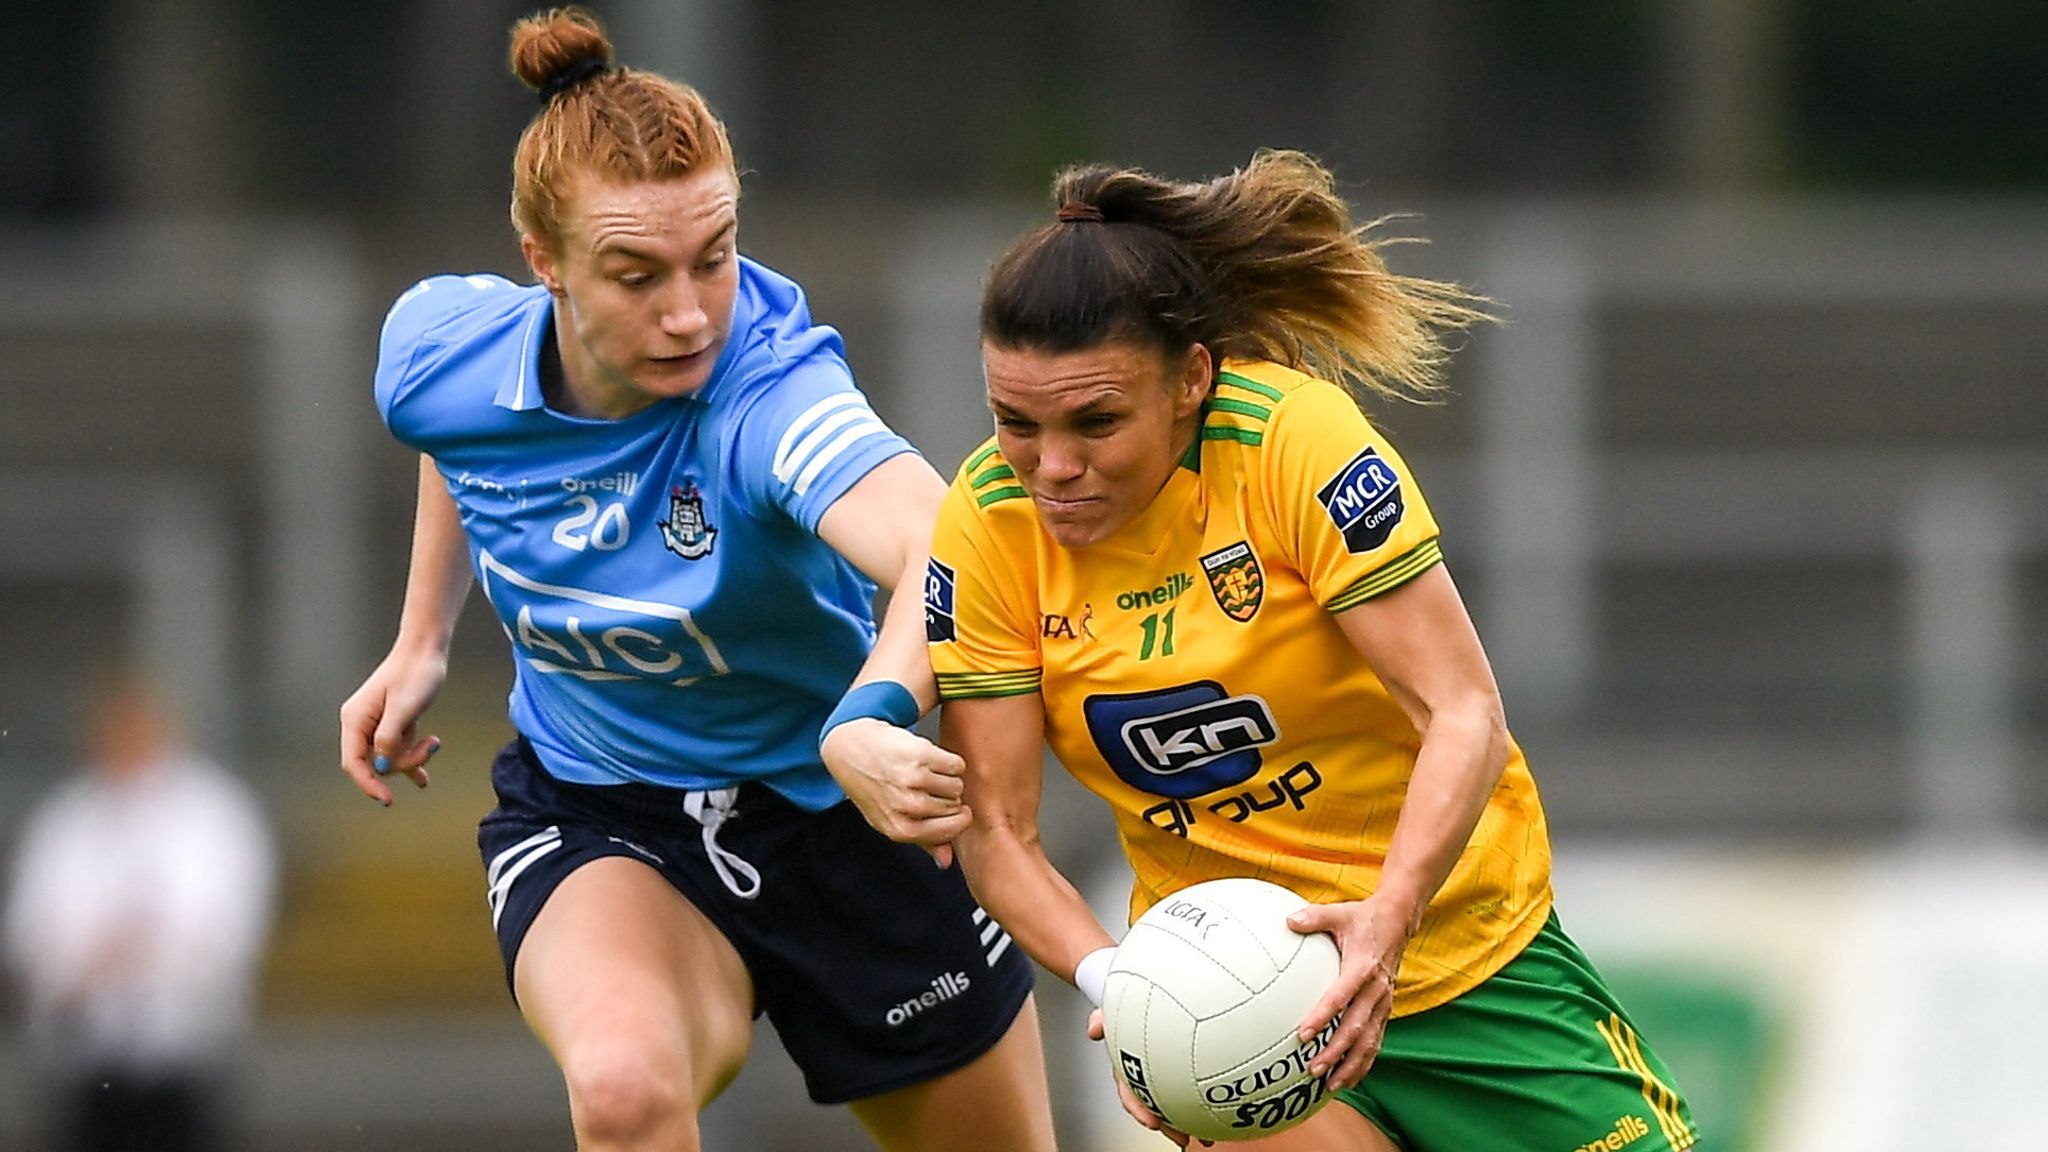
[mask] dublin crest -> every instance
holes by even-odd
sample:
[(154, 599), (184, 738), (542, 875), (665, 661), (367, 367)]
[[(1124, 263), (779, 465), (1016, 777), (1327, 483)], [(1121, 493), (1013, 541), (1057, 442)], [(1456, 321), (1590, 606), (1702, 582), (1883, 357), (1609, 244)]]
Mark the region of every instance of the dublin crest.
[(1263, 575), (1256, 558), (1246, 542), (1241, 542), (1203, 556), (1200, 562), (1219, 605), (1230, 618), (1240, 623), (1249, 622), (1257, 612), (1263, 596)]
[(671, 485), (668, 515), (660, 526), (665, 545), (669, 550), (686, 559), (699, 559), (711, 552), (717, 530), (705, 520), (702, 496), (692, 480), (685, 480), (681, 485)]

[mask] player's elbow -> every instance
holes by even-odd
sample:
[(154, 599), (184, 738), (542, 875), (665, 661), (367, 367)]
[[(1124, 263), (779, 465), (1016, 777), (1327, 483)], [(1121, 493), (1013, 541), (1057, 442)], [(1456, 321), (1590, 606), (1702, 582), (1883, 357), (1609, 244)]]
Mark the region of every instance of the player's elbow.
[(1497, 692), (1489, 691), (1473, 702), (1470, 722), (1477, 735), (1474, 739), (1483, 746), (1482, 760), (1490, 780), (1498, 780), (1509, 759), (1510, 738), (1502, 702)]
[(1035, 826), (975, 806), (972, 821), (954, 842), (964, 865), (977, 870), (997, 870), (1044, 854), (1039, 835)]
[(1425, 743), (1435, 740), (1451, 740), (1472, 752), (1471, 762), (1481, 765), (1489, 779), (1498, 779), (1509, 758), (1510, 740), (1502, 702), (1497, 691), (1474, 688), (1440, 702), (1429, 710), (1426, 726), (1421, 734)]

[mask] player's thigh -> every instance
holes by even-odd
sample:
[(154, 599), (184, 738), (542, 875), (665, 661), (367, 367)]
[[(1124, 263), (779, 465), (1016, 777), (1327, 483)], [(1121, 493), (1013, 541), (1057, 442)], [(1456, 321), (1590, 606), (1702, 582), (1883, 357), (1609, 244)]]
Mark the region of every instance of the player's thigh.
[(1294, 1128), (1280, 1134), (1229, 1145), (1249, 1152), (1399, 1152), (1398, 1147), (1371, 1121), (1358, 1111), (1339, 1100), (1332, 1099), (1314, 1115)]
[(1001, 1040), (964, 1066), (925, 1082), (849, 1103), (849, 1107), (885, 1152), (1053, 1152), (1054, 1142), (1041, 1036), (1034, 999), (1028, 998)]
[(1379, 1057), (1362, 1083), (1341, 1093), (1339, 1098), (1396, 1135), (1407, 1152), (1464, 1152), (1468, 1149), (1518, 1146), (1552, 1148), (1599, 1147), (1686, 1150), (1698, 1141), (1690, 1110), (1665, 1066), (1589, 961), (1552, 916), (1523, 950), (1487, 981), (1444, 1004), (1390, 1021)]
[(574, 1092), (579, 1074), (606, 1076), (619, 1073), (681, 1076), (699, 1108), (725, 1087), (744, 1061), (751, 1037), (752, 990), (747, 971), (731, 944), (696, 908), (650, 867), (631, 857), (607, 855), (578, 866), (550, 894), (521, 942), (514, 968), (514, 989), (526, 1019), (562, 1065)]

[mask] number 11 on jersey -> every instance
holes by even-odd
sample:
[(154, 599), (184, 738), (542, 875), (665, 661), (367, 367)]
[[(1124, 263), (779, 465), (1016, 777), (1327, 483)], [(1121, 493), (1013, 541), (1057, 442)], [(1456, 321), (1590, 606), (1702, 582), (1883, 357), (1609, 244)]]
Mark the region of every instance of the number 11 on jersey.
[(1139, 657), (1141, 661), (1151, 659), (1156, 655), (1163, 658), (1174, 655), (1174, 615), (1177, 608), (1169, 608), (1166, 612), (1149, 614), (1141, 622), (1143, 635)]

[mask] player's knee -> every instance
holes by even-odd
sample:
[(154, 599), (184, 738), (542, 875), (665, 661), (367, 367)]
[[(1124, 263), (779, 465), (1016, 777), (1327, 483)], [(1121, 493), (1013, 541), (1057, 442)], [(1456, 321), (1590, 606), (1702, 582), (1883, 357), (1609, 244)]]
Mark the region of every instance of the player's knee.
[(632, 1146), (654, 1135), (665, 1132), (696, 1112), (687, 1071), (679, 1063), (617, 1047), (582, 1054), (565, 1062), (564, 1071), (576, 1129), (585, 1142), (606, 1146)]

